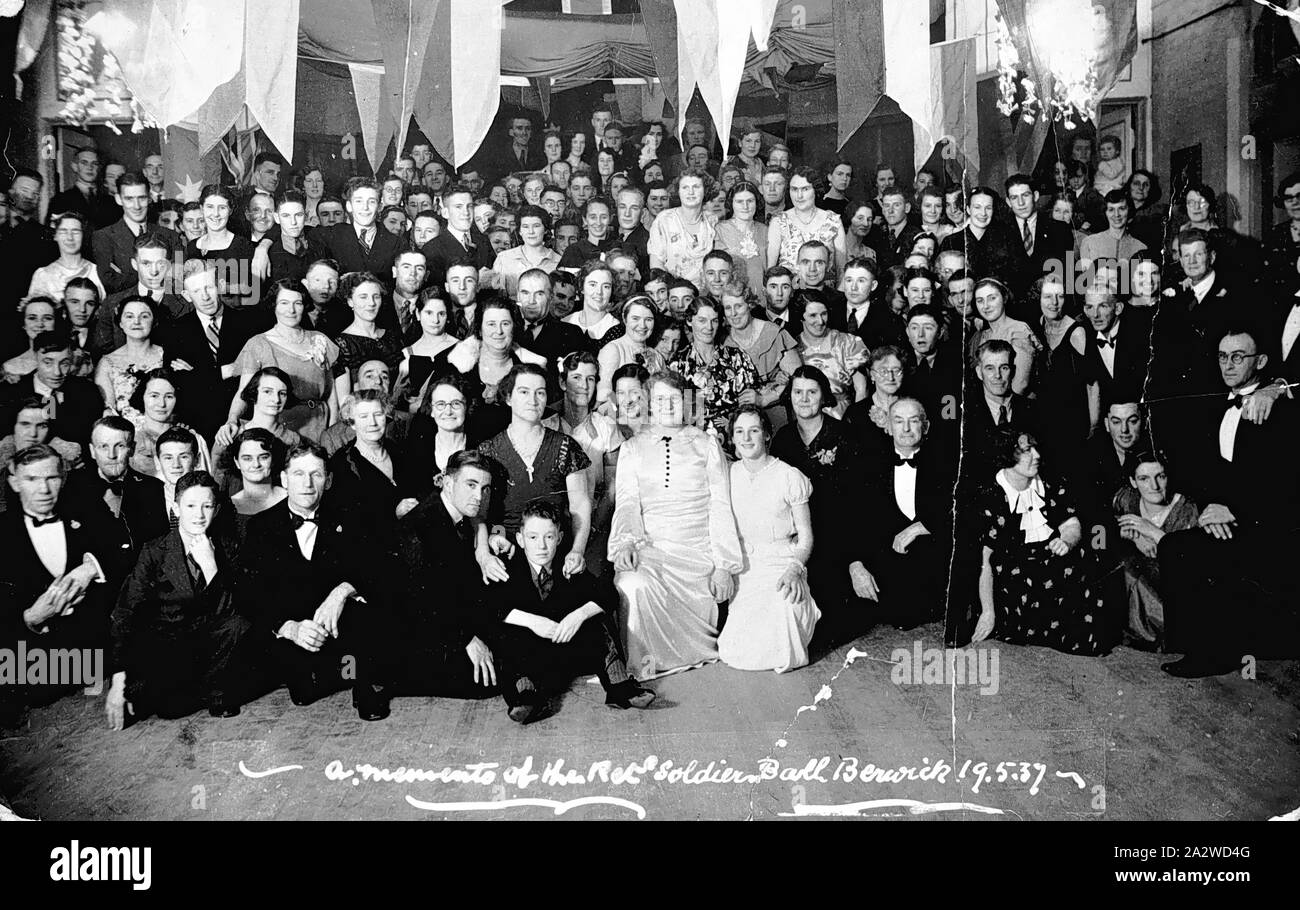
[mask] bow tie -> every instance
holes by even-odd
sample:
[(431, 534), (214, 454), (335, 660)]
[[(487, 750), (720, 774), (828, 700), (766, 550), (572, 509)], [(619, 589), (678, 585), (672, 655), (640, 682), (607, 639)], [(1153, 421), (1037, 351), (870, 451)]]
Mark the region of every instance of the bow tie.
[(31, 521), (33, 528), (38, 528), (44, 525), (53, 524), (59, 522), (61, 519), (56, 515), (52, 515), (49, 517), (43, 519), (27, 514), (27, 518)]
[(311, 523), (319, 525), (316, 518), (307, 518), (291, 512), (291, 522), (294, 530), (300, 529), (305, 523)]
[(895, 452), (893, 464), (896, 467), (906, 466), (915, 469), (917, 455), (914, 455), (909, 458), (896, 454)]
[(1101, 335), (1096, 336), (1096, 344), (1098, 348), (1111, 347), (1115, 347), (1115, 340), (1109, 337)]
[(1225, 405), (1225, 409), (1229, 407), (1240, 409), (1243, 405), (1245, 398), (1245, 396), (1232, 393), (1229, 396)]
[(106, 490), (111, 492), (115, 495), (120, 496), (124, 494), (125, 481), (125, 477), (112, 480), (105, 480)]

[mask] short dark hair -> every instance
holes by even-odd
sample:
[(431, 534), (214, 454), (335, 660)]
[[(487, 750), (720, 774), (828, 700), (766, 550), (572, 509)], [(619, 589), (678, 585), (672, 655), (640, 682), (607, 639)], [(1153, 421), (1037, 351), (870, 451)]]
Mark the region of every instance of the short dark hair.
[(793, 370), (780, 397), (780, 401), (787, 409), (792, 411), (792, 391), (794, 381), (801, 379), (814, 381), (818, 385), (822, 400), (822, 407), (828, 407), (834, 404), (836, 397), (828, 377), (816, 366), (805, 364)]
[(477, 302), (475, 309), (472, 331), (473, 336), (482, 340), (482, 326), (487, 312), (491, 309), (505, 310), (511, 316), (513, 329), (518, 330), (523, 327), (523, 318), (516, 304), (512, 301), (498, 294), (492, 294)]
[(91, 426), (91, 437), (97, 429), (106, 429), (114, 432), (125, 433), (133, 446), (136, 433), (134, 424), (119, 415), (113, 414), (96, 419)]
[(1024, 185), (1035, 191), (1035, 185), (1031, 177), (1022, 173), (1017, 173), (1008, 177), (1004, 182), (1005, 195), (1009, 195), (1012, 188), (1017, 185)]
[(466, 449), (451, 454), (443, 473), (449, 476), (455, 476), (465, 469), (470, 468), (477, 469), (492, 476), (495, 463), (491, 457), (475, 449)]
[(255, 404), (258, 392), (258, 388), (261, 378), (268, 376), (276, 379), (284, 384), (287, 391), (285, 410), (295, 406), (300, 403), (293, 391), (293, 384), (291, 379), (285, 371), (278, 367), (269, 366), (261, 368), (254, 373), (240, 394), (241, 400), (250, 407)]
[(649, 371), (641, 364), (633, 362), (622, 365), (613, 372), (611, 379), (611, 387), (616, 389), (618, 382), (624, 379), (635, 379), (640, 386), (645, 386), (650, 377)]
[(528, 362), (523, 362), (514, 365), (501, 380), (498, 386), (498, 395), (500, 399), (508, 401), (513, 392), (519, 378), (523, 376), (536, 376), (543, 379), (544, 384), (548, 382), (547, 371), (540, 365)]
[(760, 422), (761, 427), (768, 440), (769, 444), (774, 433), (773, 425), (769, 416), (765, 410), (754, 404), (742, 404), (735, 408), (728, 417), (726, 425), (726, 436), (728, 441), (733, 434), (735, 425), (740, 417), (747, 414), (756, 415)]
[(284, 204), (291, 204), (295, 203), (303, 205), (305, 209), (307, 204), (307, 200), (304, 193), (295, 189), (287, 189), (279, 194), (276, 204), (277, 209)]
[(143, 186), (148, 188), (148, 182), (141, 172), (127, 171), (120, 176), (117, 181), (117, 190), (119, 194), (124, 187), (131, 186)]
[(153, 298), (142, 294), (133, 294), (121, 301), (117, 306), (117, 312), (113, 314), (113, 322), (120, 326), (122, 322), (122, 315), (132, 303), (141, 303), (149, 308), (149, 313), (154, 319), (154, 328), (158, 328), (158, 305)]
[(1009, 426), (1005, 426), (998, 429), (996, 436), (997, 443), (995, 450), (995, 467), (1001, 469), (1015, 466), (1019, 462), (1023, 449), (1020, 442), (1021, 438), (1025, 438), (1028, 446), (1038, 446), (1038, 439), (1034, 434), (1026, 430)]
[(532, 500), (525, 504), (521, 512), (520, 525), (521, 530), (529, 518), (538, 518), (552, 522), (557, 528), (562, 530), (564, 526), (559, 508), (549, 500), (538, 498)]
[(248, 427), (235, 436), (231, 443), (222, 453), (222, 468), (229, 472), (237, 470), (239, 453), (243, 445), (250, 442), (261, 445), (271, 456), (271, 477), (275, 477), (283, 470), (286, 447), (282, 441), (267, 429), (259, 427)]
[(318, 459), (324, 464), (327, 474), (329, 470), (329, 456), (327, 451), (318, 444), (304, 439), (289, 447), (285, 455), (284, 470), (288, 469), (293, 461), (301, 457), (310, 456)]
[(93, 292), (96, 305), (102, 302), (101, 294), (97, 285), (89, 277), (78, 277), (69, 280), (64, 289), (64, 295), (69, 290), (88, 290)]
[(263, 151), (256, 154), (253, 163), (253, 169), (255, 170), (265, 163), (273, 163), (283, 167), (285, 162), (283, 158), (277, 153), (270, 151)]
[(211, 490), (215, 499), (220, 499), (220, 488), (215, 479), (206, 470), (191, 470), (183, 476), (175, 484), (174, 498), (178, 503), (185, 492), (197, 487)]
[(177, 406), (179, 407), (180, 383), (176, 374), (170, 367), (163, 366), (148, 371), (138, 381), (129, 401), (131, 407), (140, 412), (144, 411), (144, 399), (148, 384), (155, 380), (161, 379), (171, 384), (178, 400)]
[(155, 453), (160, 454), (163, 446), (169, 444), (183, 444), (189, 447), (193, 456), (197, 459), (199, 455), (199, 444), (196, 435), (186, 427), (179, 425), (173, 425), (158, 436), (155, 445)]

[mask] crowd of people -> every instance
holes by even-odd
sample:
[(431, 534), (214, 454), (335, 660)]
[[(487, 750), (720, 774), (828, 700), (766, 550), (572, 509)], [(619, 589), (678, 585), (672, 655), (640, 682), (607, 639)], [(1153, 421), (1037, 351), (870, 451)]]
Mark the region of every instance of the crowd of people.
[[(48, 199), (40, 172), (19, 169), (7, 193), (0, 445), (7, 482), (0, 515), (2, 647), (106, 649), (111, 675), (105, 710), (113, 730), (144, 716), (227, 715), (281, 684), (299, 706), (348, 687), (360, 717), (380, 721), (401, 696), (502, 697), (512, 720), (534, 721), (576, 674), (597, 674), (611, 706), (645, 708), (656, 698), (647, 681), (716, 661), (744, 670), (791, 671), (883, 624), (903, 629), (938, 621), (952, 646), (989, 639), (1095, 657), (1122, 645), (1184, 656), (1162, 668), (1184, 678), (1229, 672), (1245, 654), (1293, 656), (1300, 641), (1292, 554), (1300, 551), (1296, 387), (1300, 361), (1300, 174), (1281, 180), (1276, 201), (1287, 217), (1261, 241), (1237, 232), (1209, 186), (1182, 184), (1165, 206), (1156, 173), (1126, 168), (1118, 139), (1077, 140), (1034, 175), (973, 187), (924, 170), (905, 188), (885, 163), (868, 172), (846, 159), (809, 167), (757, 129), (741, 129), (728, 150), (689, 120), (679, 143), (658, 124), (621, 125), (602, 107), (578, 130), (533, 137), (529, 118), (510, 119), (508, 139), (456, 173), (419, 141), (378, 180), (357, 176), (335, 189), (320, 168), (259, 153), (247, 187), (204, 186), (196, 202), (168, 200), (159, 155), (106, 176), (95, 148), (75, 154), (72, 186)], [(63, 691), (5, 685), (0, 706), (9, 713)]]

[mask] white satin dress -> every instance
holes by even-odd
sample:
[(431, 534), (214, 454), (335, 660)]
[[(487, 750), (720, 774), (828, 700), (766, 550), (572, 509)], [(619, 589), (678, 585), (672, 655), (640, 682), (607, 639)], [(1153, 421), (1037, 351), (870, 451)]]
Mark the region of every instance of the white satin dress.
[(742, 556), (729, 490), (729, 472), (721, 447), (715, 439), (695, 427), (685, 427), (669, 438), (647, 429), (620, 446), (609, 554), (611, 561), (625, 545), (637, 548), (637, 569), (614, 574), (620, 599), (620, 629), (625, 645), (629, 672), (640, 681), (688, 669), (718, 659), (718, 605), (709, 590), (710, 576), (716, 567), (734, 574), (741, 570)]

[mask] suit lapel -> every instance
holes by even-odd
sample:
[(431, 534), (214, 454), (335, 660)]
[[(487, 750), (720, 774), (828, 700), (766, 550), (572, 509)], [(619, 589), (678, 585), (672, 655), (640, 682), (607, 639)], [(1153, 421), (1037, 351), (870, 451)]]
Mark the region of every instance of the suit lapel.
[(163, 571), (165, 577), (174, 585), (177, 590), (188, 591), (192, 598), (195, 594), (193, 579), (190, 573), (183, 545), (178, 531), (171, 531), (166, 538)]

